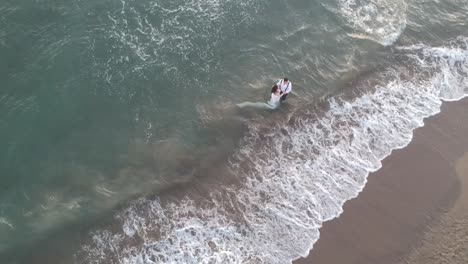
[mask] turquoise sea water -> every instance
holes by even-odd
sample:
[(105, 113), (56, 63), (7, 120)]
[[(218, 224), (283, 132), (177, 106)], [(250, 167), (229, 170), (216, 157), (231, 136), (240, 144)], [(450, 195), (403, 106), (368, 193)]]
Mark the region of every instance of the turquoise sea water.
[[(285, 118), (298, 115), (329, 98), (359, 89), (358, 83), (378, 78), (378, 85), (368, 84), (363, 90), (378, 90), (393, 81), (386, 70), (403, 75), (437, 71), (429, 68), (458, 52), (454, 62), (457, 82), (466, 80), (466, 48), (468, 5), (465, 1), (449, 0), (430, 2), (418, 0), (323, 0), (319, 1), (213, 0), (146, 0), (16, 1), (4, 0), (0, 7), (0, 254), (13, 263), (24, 262), (24, 249), (41, 249), (73, 236), (70, 252), (78, 252), (89, 239), (86, 234), (104, 223), (113, 222), (115, 214), (138, 199), (169, 194), (181, 199), (185, 195), (178, 184), (196, 182), (208, 190), (217, 188), (230, 181), (222, 178), (212, 183), (207, 180), (225, 172), (209, 169), (236, 164), (238, 154), (248, 148), (245, 137), (256, 135), (257, 144), (273, 146), (270, 141), (252, 131), (259, 123), (275, 128)], [(279, 111), (239, 111), (234, 105), (243, 101), (266, 101), (272, 82), (286, 76), (292, 80), (294, 93)], [(428, 47), (438, 48), (433, 64), (407, 69), (407, 54), (428, 61)], [(129, 260), (120, 255), (112, 257), (115, 263), (152, 263)], [(212, 263), (236, 263), (237, 259), (232, 257)], [(91, 263), (92, 254), (84, 258), (74, 261)], [(259, 171), (255, 160), (245, 166)]]

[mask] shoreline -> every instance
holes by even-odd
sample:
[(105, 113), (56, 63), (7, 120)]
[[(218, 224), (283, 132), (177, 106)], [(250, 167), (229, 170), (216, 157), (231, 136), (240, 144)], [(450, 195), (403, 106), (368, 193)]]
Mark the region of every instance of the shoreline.
[[(320, 238), (314, 245), (309, 257), (297, 260), (293, 263), (385, 263), (392, 264), (399, 263), (420, 246), (429, 228), (438, 223), (446, 211), (453, 206), (460, 194), (460, 182), (456, 175), (455, 165), (457, 161), (468, 149), (468, 139), (462, 139), (468, 132), (468, 125), (462, 122), (468, 118), (468, 97), (459, 101), (443, 103), (441, 113), (425, 119), (425, 125), (413, 131), (413, 140), (405, 147), (395, 150), (382, 161), (382, 167), (368, 176), (366, 185), (361, 193), (355, 198), (347, 201), (343, 208), (343, 212), (339, 217), (325, 223), (320, 230)], [(33, 260), (45, 259), (54, 263), (61, 263), (70, 256), (52, 256), (46, 253), (39, 253), (32, 256), (27, 263)]]
[(468, 124), (466, 123), (468, 110), (468, 97), (459, 101), (444, 102), (439, 114), (425, 119), (425, 125), (415, 130), (410, 144), (404, 148), (395, 150), (382, 161), (382, 168), (368, 176), (368, 182), (358, 197), (346, 202), (342, 213), (339, 217), (325, 223), (320, 230), (320, 237), (311, 250), (308, 257), (295, 260), (295, 264), (345, 263), (349, 264), (382, 263), (398, 263), (403, 261), (421, 246), (430, 229), (437, 225), (444, 216), (457, 202), (464, 195), (460, 180), (457, 176), (455, 163), (468, 151)]

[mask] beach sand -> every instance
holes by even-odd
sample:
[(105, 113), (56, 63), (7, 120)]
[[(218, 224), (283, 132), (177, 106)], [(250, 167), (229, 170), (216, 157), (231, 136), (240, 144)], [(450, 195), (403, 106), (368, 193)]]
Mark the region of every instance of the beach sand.
[(457, 102), (447, 102), (443, 104), (441, 113), (425, 120), (425, 126), (414, 131), (414, 139), (407, 147), (395, 151), (383, 161), (382, 168), (369, 176), (367, 185), (358, 197), (347, 202), (342, 215), (324, 224), (320, 231), (320, 238), (307, 258), (296, 260), (294, 264), (346, 264), (445, 263), (468, 263), (468, 103), (468, 98)]
[(464, 264), (468, 263), (468, 152), (457, 162), (456, 170), (461, 182), (461, 194), (454, 205), (447, 213), (443, 215), (438, 223), (430, 228), (424, 237), (422, 245), (412, 251), (410, 255), (406, 257), (402, 263), (424, 264), (428, 263), (435, 264), (449, 263), (454, 264)]

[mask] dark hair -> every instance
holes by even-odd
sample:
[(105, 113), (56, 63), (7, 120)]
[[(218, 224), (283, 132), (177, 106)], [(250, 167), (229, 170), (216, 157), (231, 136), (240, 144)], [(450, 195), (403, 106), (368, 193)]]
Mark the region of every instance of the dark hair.
[(272, 93), (276, 93), (276, 92), (279, 88), (277, 84), (276, 84), (272, 87), (271, 92)]
[(286, 82), (288, 82), (289, 81), (287, 77), (285, 77), (284, 80)]

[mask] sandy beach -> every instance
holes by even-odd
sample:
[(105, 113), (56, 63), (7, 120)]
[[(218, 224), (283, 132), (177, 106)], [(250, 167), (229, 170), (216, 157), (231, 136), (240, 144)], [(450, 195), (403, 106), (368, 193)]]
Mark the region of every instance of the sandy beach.
[(468, 263), (468, 151), (457, 163), (456, 168), (457, 174), (460, 178), (462, 191), (454, 206), (445, 214), (441, 218), (439, 222), (431, 228), (424, 237), (422, 245), (413, 250), (410, 255), (406, 257), (403, 263), (415, 263), (413, 264), (432, 263), (436, 264), (443, 263), (451, 263), (455, 264)]
[(429, 263), (467, 263), (468, 259), (468, 153), (468, 98), (457, 102), (447, 102), (443, 104), (441, 113), (425, 120), (425, 126), (415, 130), (413, 140), (407, 147), (395, 151), (383, 161), (382, 168), (369, 176), (367, 185), (358, 197), (347, 202), (344, 207), (344, 211), (340, 217), (324, 224), (320, 231), (320, 238), (307, 258), (296, 260), (295, 264), (320, 263), (332, 264), (337, 263), (358, 264)]

